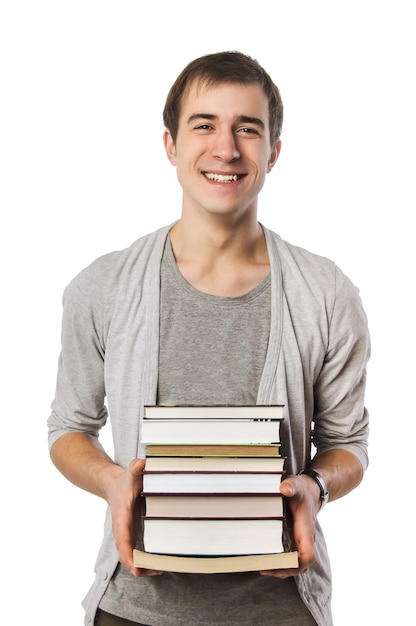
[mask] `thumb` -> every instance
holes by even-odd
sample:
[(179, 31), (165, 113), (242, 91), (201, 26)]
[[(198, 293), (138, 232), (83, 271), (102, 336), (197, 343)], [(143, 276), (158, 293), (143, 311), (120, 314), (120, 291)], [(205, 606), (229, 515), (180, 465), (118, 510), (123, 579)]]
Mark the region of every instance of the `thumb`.
[(142, 474), (145, 464), (145, 460), (136, 458), (130, 462), (129, 466), (129, 470), (132, 475), (137, 478), (138, 477)]
[(290, 478), (288, 478), (281, 482), (280, 488), (280, 492), (285, 496), (290, 497), (296, 494), (296, 490)]

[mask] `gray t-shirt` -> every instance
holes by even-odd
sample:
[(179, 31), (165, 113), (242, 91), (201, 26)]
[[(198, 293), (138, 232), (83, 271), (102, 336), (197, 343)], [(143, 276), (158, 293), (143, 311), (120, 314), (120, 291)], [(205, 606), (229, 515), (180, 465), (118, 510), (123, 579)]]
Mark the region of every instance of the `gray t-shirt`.
[[(158, 404), (255, 404), (268, 344), (270, 325), (270, 277), (269, 273), (253, 290), (239, 297), (220, 297), (202, 293), (194, 288), (182, 277), (176, 264), (168, 237), (161, 267), (161, 293)], [(282, 580), (253, 573), (214, 575), (197, 575), (166, 573), (156, 577), (135, 579), (125, 568), (119, 566), (100, 604), (103, 610), (130, 620), (155, 626), (250, 626), (254, 625), (308, 626), (316, 623), (299, 596), (293, 578)]]
[(253, 289), (240, 297), (220, 297), (203, 293), (195, 289), (182, 277), (176, 264), (168, 237), (162, 264), (160, 327), (158, 404), (190, 404), (201, 405), (228, 404), (241, 405), (256, 404), (259, 383), (263, 369), (267, 350), (270, 327), (270, 273)]

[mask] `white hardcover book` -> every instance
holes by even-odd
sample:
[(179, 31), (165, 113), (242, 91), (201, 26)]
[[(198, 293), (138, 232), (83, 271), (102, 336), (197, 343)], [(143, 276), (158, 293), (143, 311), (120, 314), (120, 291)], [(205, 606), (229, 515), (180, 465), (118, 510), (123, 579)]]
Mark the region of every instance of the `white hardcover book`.
[(262, 420), (258, 421), (247, 419), (240, 420), (236, 419), (228, 420), (194, 420), (188, 419), (178, 420), (170, 420), (150, 419), (141, 421), (141, 442), (145, 444), (157, 443), (172, 444), (196, 444), (200, 443), (219, 444), (233, 443), (242, 444), (279, 443), (280, 433), (280, 420)]
[(267, 473), (242, 473), (232, 472), (228, 473), (222, 472), (215, 473), (199, 472), (191, 472), (187, 473), (181, 472), (149, 472), (143, 471), (143, 491), (155, 493), (273, 493), (279, 493), (283, 473), (279, 472)]
[(230, 555), (280, 553), (284, 551), (282, 539), (283, 520), (279, 519), (181, 519), (171, 519), (149, 518), (144, 517), (143, 521), (144, 525), (144, 548), (146, 552), (181, 555)]
[(204, 406), (182, 405), (146, 405), (144, 408), (144, 419), (239, 419), (283, 419), (283, 405), (255, 405), (247, 406), (224, 405)]

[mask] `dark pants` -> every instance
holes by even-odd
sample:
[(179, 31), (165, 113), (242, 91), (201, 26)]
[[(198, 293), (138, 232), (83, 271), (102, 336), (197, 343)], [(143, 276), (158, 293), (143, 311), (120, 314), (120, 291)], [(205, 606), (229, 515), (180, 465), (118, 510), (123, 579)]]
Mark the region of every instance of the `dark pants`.
[(98, 609), (94, 623), (94, 626), (147, 626), (142, 624), (129, 620), (115, 616)]

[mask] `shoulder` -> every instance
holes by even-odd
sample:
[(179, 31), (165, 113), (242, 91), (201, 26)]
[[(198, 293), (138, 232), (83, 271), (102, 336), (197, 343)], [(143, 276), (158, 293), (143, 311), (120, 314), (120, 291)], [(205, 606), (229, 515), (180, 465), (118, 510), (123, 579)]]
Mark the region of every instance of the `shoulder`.
[(333, 260), (291, 243), (284, 240), (276, 233), (264, 228), (272, 270), (274, 269), (276, 275), (281, 275), (283, 285), (285, 290), (299, 292), (299, 288), (314, 292), (332, 292), (336, 289), (337, 275), (342, 273)]
[(166, 226), (145, 235), (134, 241), (131, 245), (124, 249), (110, 252), (95, 259), (84, 271), (84, 273), (97, 274), (104, 274), (108, 276), (112, 274), (117, 275), (138, 265), (140, 266), (147, 265), (149, 261), (152, 257), (162, 253), (164, 245), (170, 226)]
[(97, 258), (79, 272), (66, 287), (65, 293), (79, 290), (86, 294), (100, 292), (112, 291), (116, 285), (132, 279), (139, 279), (149, 270), (158, 268), (165, 241), (171, 225), (169, 225), (147, 234), (136, 240), (126, 248), (109, 252)]
[(326, 275), (333, 278), (337, 267), (334, 261), (326, 257), (291, 243), (282, 239), (280, 235), (268, 229), (264, 229), (269, 248), (269, 252), (279, 260), (283, 272), (297, 271), (306, 272), (307, 276), (320, 275)]
[(324, 306), (327, 312), (331, 311), (335, 305), (354, 301), (360, 306), (359, 290), (348, 277), (332, 259), (318, 254), (284, 240), (276, 233), (268, 229), (264, 229), (269, 251), (272, 269), (274, 268), (275, 277), (281, 276), (282, 286), (287, 299), (294, 307), (317, 306)]

